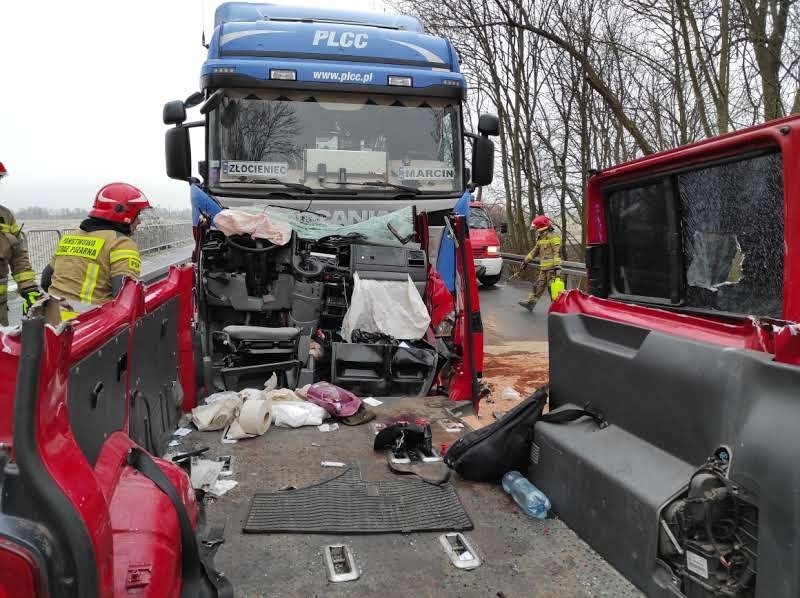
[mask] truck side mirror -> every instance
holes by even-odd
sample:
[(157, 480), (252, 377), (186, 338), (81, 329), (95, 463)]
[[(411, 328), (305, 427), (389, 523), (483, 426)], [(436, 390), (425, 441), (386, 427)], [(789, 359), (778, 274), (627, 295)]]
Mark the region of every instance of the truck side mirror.
[(499, 120), (497, 115), (485, 113), (480, 115), (478, 123), (478, 130), (481, 135), (486, 136), (495, 136), (499, 135)]
[(477, 186), (482, 186), (490, 184), (493, 179), (494, 153), (494, 144), (487, 136), (480, 136), (473, 139), (472, 166), (472, 181)]
[(163, 110), (163, 123), (169, 125), (178, 125), (183, 123), (186, 119), (186, 108), (183, 102), (179, 100), (176, 100), (165, 103)]
[(165, 146), (166, 168), (167, 174), (170, 178), (187, 181), (191, 179), (191, 150), (189, 134), (189, 129), (182, 126), (177, 126), (167, 131), (165, 135)]

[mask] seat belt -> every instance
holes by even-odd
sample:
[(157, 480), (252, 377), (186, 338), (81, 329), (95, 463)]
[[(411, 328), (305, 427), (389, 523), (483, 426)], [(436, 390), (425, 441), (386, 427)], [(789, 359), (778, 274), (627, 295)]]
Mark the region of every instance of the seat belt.
[(133, 447), (128, 454), (128, 464), (154, 483), (171, 501), (178, 517), (181, 538), (182, 580), (181, 598), (233, 598), (233, 588), (229, 580), (214, 570), (212, 565), (202, 557), (195, 534), (185, 507), (172, 483), (148, 454), (138, 447)]

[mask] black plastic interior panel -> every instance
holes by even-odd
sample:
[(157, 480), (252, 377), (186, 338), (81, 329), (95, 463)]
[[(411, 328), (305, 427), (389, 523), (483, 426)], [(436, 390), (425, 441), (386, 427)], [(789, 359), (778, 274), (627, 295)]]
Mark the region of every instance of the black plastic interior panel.
[(406, 274), (416, 283), (425, 281), (427, 275), (426, 271), (427, 261), (424, 251), (397, 247), (390, 247), (363, 245), (351, 245), (351, 271), (359, 273), (362, 277), (386, 280), (406, 280)]
[[(722, 347), (578, 314), (551, 314), (548, 320), (550, 352), (550, 408), (571, 404), (582, 406), (589, 403), (602, 410), (612, 427), (600, 433), (569, 426), (555, 432), (542, 426), (542, 460), (551, 446), (561, 454), (557, 466), (543, 461), (533, 474), (535, 483), (541, 481), (557, 512), (607, 559), (650, 595), (659, 595), (660, 586), (651, 576), (656, 563), (649, 562), (659, 523), (652, 513), (652, 505), (669, 501), (681, 462), (696, 469), (722, 445), (731, 451), (730, 477), (759, 509), (757, 598), (796, 598), (800, 592), (800, 500), (797, 456), (800, 452), (800, 368), (773, 362), (770, 354)], [(619, 434), (619, 441), (628, 451), (605, 446), (604, 434)], [(631, 536), (631, 524), (621, 525), (626, 519), (649, 528)]]
[(437, 354), (433, 348), (407, 346), (403, 347), (386, 344), (348, 343), (332, 343), (332, 367), (331, 378), (333, 383), (349, 390), (360, 396), (419, 395), (427, 394), (436, 372)]
[[(550, 499), (555, 513), (638, 587), (649, 588), (655, 571), (659, 530), (657, 523), (663, 503), (683, 490), (696, 467), (682, 461), (612, 424), (601, 430), (592, 420), (585, 419), (569, 424), (536, 423), (530, 478)], [(670, 591), (659, 592), (650, 587), (649, 596), (679, 596)]]
[(133, 348), (134, 352), (130, 361), (130, 436), (138, 444), (156, 455), (162, 455), (181, 415), (183, 394), (179, 383), (177, 347), (178, 298), (173, 298), (151, 313), (136, 321), (134, 328)]
[[(71, 368), (68, 383), (67, 406), (71, 429), (76, 440), (90, 464), (94, 466), (103, 444), (111, 433), (124, 428), (126, 415), (126, 388), (127, 380), (129, 332), (127, 328)], [(145, 345), (149, 350), (153, 345)]]

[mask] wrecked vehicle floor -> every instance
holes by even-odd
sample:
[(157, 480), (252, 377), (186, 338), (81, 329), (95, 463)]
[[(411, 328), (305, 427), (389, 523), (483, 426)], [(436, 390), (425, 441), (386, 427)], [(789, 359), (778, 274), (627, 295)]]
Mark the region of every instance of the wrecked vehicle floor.
[[(337, 431), (323, 432), (312, 426), (297, 429), (271, 428), (263, 436), (231, 444), (220, 444), (220, 432), (193, 433), (183, 445), (209, 446), (208, 456), (233, 455), (233, 477), (239, 484), (221, 498), (206, 505), (206, 530), (225, 525), (225, 541), (216, 553), (215, 564), (233, 582), (236, 597), (275, 596), (469, 596), (582, 597), (605, 596), (622, 598), (642, 595), (558, 519), (534, 520), (525, 515), (499, 485), (477, 484), (452, 477), (452, 481), (475, 528), (464, 533), (482, 560), (481, 566), (471, 572), (454, 568), (438, 541), (442, 532), (369, 535), (245, 534), (241, 532), (254, 492), (278, 490), (287, 486), (302, 487), (334, 477), (343, 470), (321, 467), (321, 461), (328, 460), (358, 465), (364, 480), (375, 481), (397, 477), (389, 471), (384, 456), (372, 450), (373, 432), (369, 424), (352, 427), (340, 425)], [(384, 400), (382, 405), (372, 408), (380, 417), (412, 412), (432, 423), (434, 446), (449, 445), (457, 438), (434, 422), (448, 417), (442, 406), (448, 401), (441, 397)], [(361, 575), (358, 580), (333, 584), (327, 580), (322, 550), (325, 545), (343, 543), (350, 547)], [(324, 507), (336, 509), (335, 503)]]

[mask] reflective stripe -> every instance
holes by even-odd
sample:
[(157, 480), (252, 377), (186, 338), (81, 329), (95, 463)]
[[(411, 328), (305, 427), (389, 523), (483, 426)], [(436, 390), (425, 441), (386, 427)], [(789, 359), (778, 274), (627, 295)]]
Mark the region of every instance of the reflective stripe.
[(75, 318), (80, 314), (77, 312), (61, 309), (60, 311), (61, 321), (64, 322), (71, 320)]
[(123, 259), (132, 258), (137, 260), (141, 259), (138, 250), (125, 249), (127, 250), (116, 250), (110, 252), (110, 263), (114, 263)]
[(94, 263), (88, 264), (86, 273), (79, 297), (80, 301), (87, 303), (92, 303), (92, 298), (97, 282), (98, 275), (100, 268), (98, 264)]
[(19, 225), (15, 224), (0, 224), (0, 233), (6, 233), (16, 235), (20, 232), (21, 229)]
[(78, 235), (65, 235), (59, 242), (55, 255), (60, 256), (80, 257), (93, 260), (97, 259), (105, 243), (105, 239)]
[(19, 284), (35, 279), (35, 272), (31, 270), (23, 271), (16, 274), (12, 274), (13, 279)]
[(0, 284), (0, 295), (4, 295), (7, 294), (8, 289), (7, 284), (3, 283), (4, 284)]
[(560, 246), (561, 244), (561, 238), (559, 237), (554, 237), (550, 239), (550, 241), (551, 245), (556, 246)]

